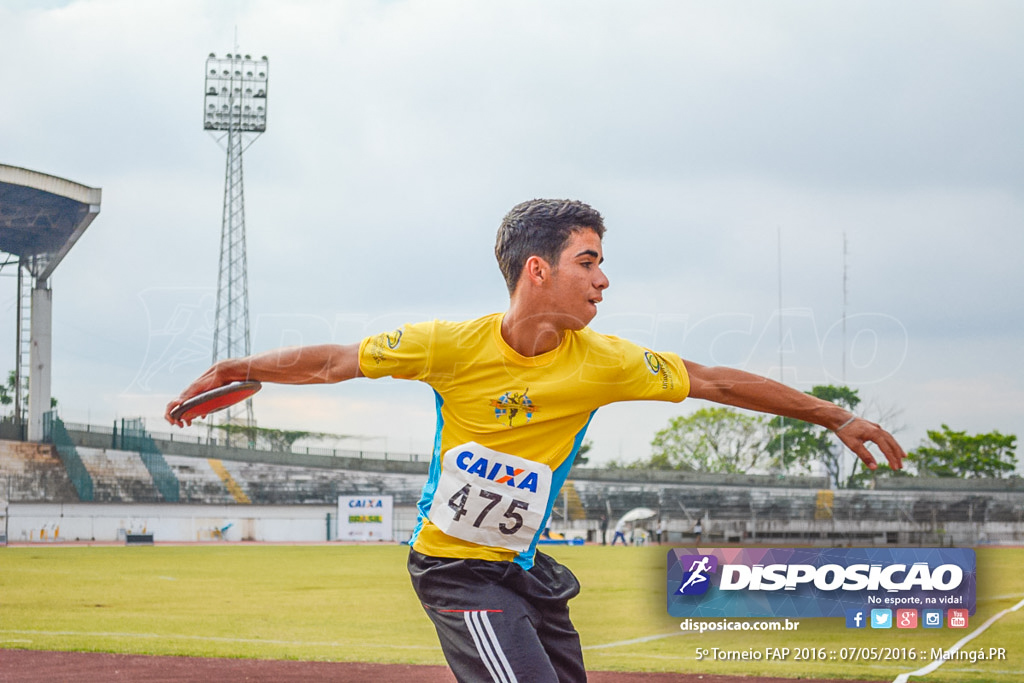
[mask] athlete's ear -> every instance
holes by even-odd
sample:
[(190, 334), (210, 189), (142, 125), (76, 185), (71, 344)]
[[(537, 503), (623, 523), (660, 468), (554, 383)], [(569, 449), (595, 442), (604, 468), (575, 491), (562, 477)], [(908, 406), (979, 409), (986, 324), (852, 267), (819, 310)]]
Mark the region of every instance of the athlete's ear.
[(532, 283), (536, 285), (542, 284), (549, 276), (552, 269), (549, 263), (538, 255), (533, 255), (528, 258), (524, 264), (522, 275), (521, 277), (525, 277)]

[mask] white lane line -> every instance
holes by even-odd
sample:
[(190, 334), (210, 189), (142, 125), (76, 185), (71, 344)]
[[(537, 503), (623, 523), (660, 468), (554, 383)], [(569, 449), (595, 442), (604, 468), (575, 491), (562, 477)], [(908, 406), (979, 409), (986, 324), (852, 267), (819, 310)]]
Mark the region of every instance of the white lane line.
[(671, 637), (685, 635), (696, 635), (696, 633), (680, 632), (673, 632), (671, 633), (661, 634), (621, 641), (603, 644), (584, 646), (581, 648), (584, 650), (592, 650), (612, 648), (622, 646), (648, 642)]
[(963, 646), (988, 629), (991, 625), (1010, 612), (1015, 612), (1024, 607), (1024, 600), (1020, 600), (1014, 607), (1005, 609), (990, 618), (979, 628), (963, 638), (943, 653), (942, 657), (933, 661), (928, 665), (916, 671), (900, 674), (894, 679), (893, 683), (906, 683), (911, 676), (924, 676), (934, 671), (952, 658)]
[(1015, 598), (1019, 598), (1024, 597), (1024, 593), (1016, 593), (1012, 594), (1008, 594), (995, 596), (990, 596), (982, 598), (981, 597), (977, 598), (977, 602), (987, 602), (996, 601)]

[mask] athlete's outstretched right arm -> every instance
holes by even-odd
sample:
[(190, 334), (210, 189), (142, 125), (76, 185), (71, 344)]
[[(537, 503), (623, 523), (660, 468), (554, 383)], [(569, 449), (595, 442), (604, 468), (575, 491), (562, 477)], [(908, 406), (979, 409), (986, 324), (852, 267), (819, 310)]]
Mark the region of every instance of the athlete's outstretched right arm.
[(305, 384), (334, 383), (362, 376), (358, 361), (359, 343), (348, 345), (331, 344), (282, 348), (241, 358), (218, 361), (194, 381), (176, 398), (167, 405), (165, 419), (172, 424), (184, 426), (183, 422), (170, 417), (171, 410), (186, 400), (203, 392), (220, 387), (235, 381), (253, 380), (287, 384)]

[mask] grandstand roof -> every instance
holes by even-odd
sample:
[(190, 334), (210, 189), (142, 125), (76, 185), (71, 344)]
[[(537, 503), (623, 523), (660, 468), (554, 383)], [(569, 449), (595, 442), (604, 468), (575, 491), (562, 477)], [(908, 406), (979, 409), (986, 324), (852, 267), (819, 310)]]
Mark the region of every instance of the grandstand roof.
[(22, 168), (0, 164), (0, 251), (20, 257), (37, 279), (46, 280), (100, 211), (101, 191), (72, 181)]

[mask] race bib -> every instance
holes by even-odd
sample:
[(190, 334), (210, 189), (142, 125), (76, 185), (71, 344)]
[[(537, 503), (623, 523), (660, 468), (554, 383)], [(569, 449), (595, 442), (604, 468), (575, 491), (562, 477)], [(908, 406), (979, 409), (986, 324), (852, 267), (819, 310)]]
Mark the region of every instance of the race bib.
[(489, 449), (473, 442), (447, 450), (442, 459), (442, 469), (429, 514), (430, 521), (447, 534), (469, 542), (521, 552), (528, 550), (544, 519), (551, 488), (552, 471), (548, 466), (522, 458)]

